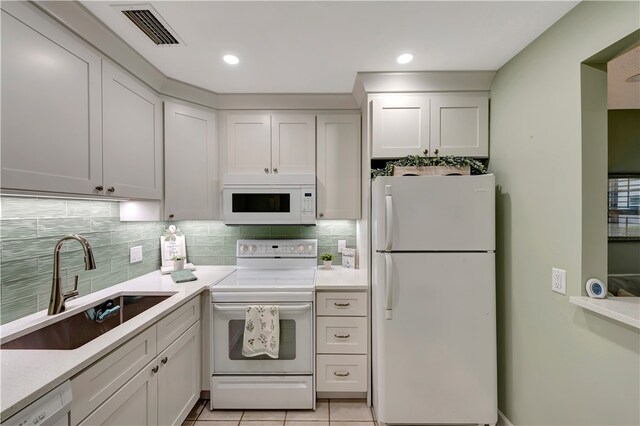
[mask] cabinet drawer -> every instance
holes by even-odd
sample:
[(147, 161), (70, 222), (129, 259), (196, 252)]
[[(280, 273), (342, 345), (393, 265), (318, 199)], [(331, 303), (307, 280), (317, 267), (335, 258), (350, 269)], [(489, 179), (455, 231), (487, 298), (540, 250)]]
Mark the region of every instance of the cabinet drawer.
[(319, 292), (317, 295), (317, 315), (342, 316), (367, 316), (367, 295), (363, 292)]
[(192, 325), (200, 319), (200, 307), (199, 298), (195, 297), (179, 308), (161, 320), (157, 323), (158, 343), (158, 352), (162, 351), (166, 348)]
[(367, 354), (367, 317), (317, 317), (317, 352), (329, 354)]
[(73, 398), (71, 408), (71, 425), (77, 424), (106, 400), (156, 356), (156, 327), (152, 326), (127, 342), (100, 360), (71, 379)]
[(321, 392), (326, 391), (338, 391), (363, 392), (367, 390), (366, 366), (367, 364), (366, 355), (317, 355), (317, 391)]

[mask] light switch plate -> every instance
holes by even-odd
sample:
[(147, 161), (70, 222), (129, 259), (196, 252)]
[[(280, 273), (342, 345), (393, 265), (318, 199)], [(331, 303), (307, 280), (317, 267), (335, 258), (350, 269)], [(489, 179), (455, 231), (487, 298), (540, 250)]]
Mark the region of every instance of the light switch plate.
[(338, 253), (342, 253), (344, 248), (346, 248), (346, 240), (338, 240)]
[(142, 261), (143, 257), (142, 252), (142, 246), (136, 246), (130, 248), (130, 263), (136, 263)]
[(553, 291), (561, 294), (566, 295), (566, 271), (561, 269), (556, 268), (552, 268), (552, 289)]

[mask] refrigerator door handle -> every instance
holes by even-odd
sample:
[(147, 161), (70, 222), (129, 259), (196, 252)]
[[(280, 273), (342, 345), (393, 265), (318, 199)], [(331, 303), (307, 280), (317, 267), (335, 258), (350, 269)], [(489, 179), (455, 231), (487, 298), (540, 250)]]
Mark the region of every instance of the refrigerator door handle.
[(385, 185), (385, 214), (386, 238), (385, 251), (392, 251), (393, 239), (393, 203), (391, 191), (391, 185)]
[(393, 295), (392, 274), (393, 262), (392, 255), (388, 253), (385, 253), (385, 287), (386, 293), (385, 316), (387, 320), (392, 319), (392, 309)]

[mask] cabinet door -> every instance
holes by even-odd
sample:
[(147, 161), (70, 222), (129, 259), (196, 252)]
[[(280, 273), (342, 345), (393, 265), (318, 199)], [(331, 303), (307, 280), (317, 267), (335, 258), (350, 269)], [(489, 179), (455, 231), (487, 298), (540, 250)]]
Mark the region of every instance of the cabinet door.
[[(103, 425), (124, 426), (147, 426), (158, 425), (158, 409), (157, 388), (158, 374), (153, 372), (153, 368), (157, 365), (156, 359), (146, 366), (135, 376), (114, 394), (103, 404), (89, 415), (80, 425), (93, 426)], [(160, 423), (164, 425), (169, 423)]]
[(162, 108), (161, 101), (155, 93), (109, 63), (103, 61), (103, 132), (104, 142), (103, 146), (104, 188), (107, 195), (149, 199), (162, 199)]
[(377, 98), (373, 100), (372, 108), (373, 112), (372, 121), (372, 145), (372, 158), (395, 158), (410, 155), (423, 155), (424, 150), (429, 149), (429, 96), (390, 96), (389, 97)]
[(269, 114), (233, 114), (227, 116), (226, 125), (227, 139), (226, 137), (227, 173), (232, 174), (261, 174), (270, 173), (271, 169), (271, 122)]
[(160, 367), (158, 375), (158, 425), (178, 425), (182, 423), (199, 398), (200, 394), (200, 321), (198, 321), (157, 357)]
[(86, 194), (97, 194), (95, 187), (102, 183), (101, 82), (100, 57), (69, 33), (48, 19), (27, 2), (2, 2), (1, 35), (1, 84), (2, 88), (1, 105), (1, 151), (1, 182), (3, 188)]
[(361, 204), (360, 148), (361, 144), (360, 131), (360, 115), (334, 115), (322, 114), (317, 117), (318, 134), (317, 149), (317, 216), (321, 219), (359, 219), (361, 215)]
[(276, 114), (272, 116), (272, 173), (299, 174), (315, 174), (316, 145), (315, 136), (315, 115), (311, 114)]
[(217, 211), (218, 187), (217, 158), (216, 117), (214, 112), (203, 108), (186, 106), (181, 104), (164, 102), (165, 130), (165, 218), (177, 220), (194, 219), (215, 219)]
[(463, 96), (451, 95), (441, 95), (433, 96), (431, 100), (431, 152), (439, 149), (439, 155), (449, 155), (479, 157), (488, 157), (488, 95), (481, 95), (467, 95)]

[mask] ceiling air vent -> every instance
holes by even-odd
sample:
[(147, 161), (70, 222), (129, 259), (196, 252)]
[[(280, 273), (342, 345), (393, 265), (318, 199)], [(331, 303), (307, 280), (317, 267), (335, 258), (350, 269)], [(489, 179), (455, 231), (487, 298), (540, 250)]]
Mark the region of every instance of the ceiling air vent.
[(135, 5), (124, 6), (118, 5), (114, 7), (120, 10), (126, 18), (127, 18), (149, 38), (154, 43), (158, 46), (171, 46), (184, 44), (182, 41), (166, 22), (152, 6), (147, 4), (139, 4)]

